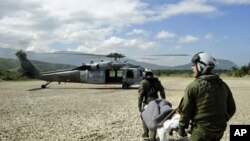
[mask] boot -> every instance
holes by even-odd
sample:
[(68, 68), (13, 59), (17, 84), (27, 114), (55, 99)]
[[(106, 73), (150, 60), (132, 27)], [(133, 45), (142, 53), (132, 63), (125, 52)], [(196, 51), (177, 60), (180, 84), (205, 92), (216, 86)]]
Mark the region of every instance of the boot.
[(142, 134), (142, 138), (149, 138), (149, 136), (147, 132), (145, 132)]

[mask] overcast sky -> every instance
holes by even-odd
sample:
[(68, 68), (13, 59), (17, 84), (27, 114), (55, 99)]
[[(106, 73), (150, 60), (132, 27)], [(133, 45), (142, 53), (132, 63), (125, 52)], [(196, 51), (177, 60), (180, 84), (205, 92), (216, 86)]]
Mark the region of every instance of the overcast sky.
[(127, 56), (136, 57), (141, 57), (152, 54), (169, 54), (184, 53), (192, 55), (188, 57), (162, 57), (157, 60), (148, 61), (152, 63), (170, 66), (189, 63), (193, 54), (202, 51), (212, 54), (215, 58), (228, 59), (234, 62), (238, 65), (247, 65), (250, 61), (250, 0), (0, 0), (0, 47), (16, 49), (22, 49), (27, 51), (44, 52), (48, 52), (61, 50), (76, 51), (87, 53), (99, 53), (103, 54), (113, 52), (123, 53)]

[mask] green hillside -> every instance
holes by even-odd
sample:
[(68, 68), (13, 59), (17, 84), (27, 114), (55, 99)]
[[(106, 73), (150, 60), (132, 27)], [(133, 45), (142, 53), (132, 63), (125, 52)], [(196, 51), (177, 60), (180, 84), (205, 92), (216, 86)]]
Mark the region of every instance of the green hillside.
[(16, 70), (16, 69), (19, 65), (19, 64), (18, 60), (10, 59), (8, 59), (0, 58), (0, 70), (5, 71), (3, 70), (8, 70), (13, 71), (11, 70)]
[(75, 68), (77, 66), (62, 64), (56, 64), (43, 62), (37, 61), (31, 61), (31, 62), (38, 70), (42, 72), (49, 71), (62, 70)]
[[(0, 80), (19, 80), (28, 79), (25, 77), (20, 77), (17, 72), (18, 72), (21, 68), (19, 60), (15, 59), (10, 59), (0, 58)], [(71, 69), (75, 67), (75, 66), (72, 65), (58, 64), (47, 63), (38, 61), (34, 61), (32, 60), (31, 62), (38, 70), (42, 72), (51, 71), (60, 70)]]
[[(45, 63), (46, 62), (35, 61), (31, 60), (31, 62), (38, 70), (43, 72), (44, 71), (53, 71), (57, 70), (70, 69), (76, 67), (72, 65), (59, 64)], [(9, 70), (10, 71), (16, 71), (20, 68), (20, 64), (19, 60), (14, 59), (10, 59), (0, 58), (0, 70), (5, 71)]]

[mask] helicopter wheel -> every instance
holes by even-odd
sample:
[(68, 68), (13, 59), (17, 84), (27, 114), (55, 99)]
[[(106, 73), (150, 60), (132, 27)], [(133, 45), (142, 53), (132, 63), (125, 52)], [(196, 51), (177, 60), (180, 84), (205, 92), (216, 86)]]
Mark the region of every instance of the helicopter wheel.
[(51, 83), (49, 80), (46, 84), (41, 85), (41, 88), (44, 88), (42, 89), (46, 88), (47, 85)]
[(129, 89), (129, 84), (125, 83), (122, 85), (123, 90), (124, 89)]

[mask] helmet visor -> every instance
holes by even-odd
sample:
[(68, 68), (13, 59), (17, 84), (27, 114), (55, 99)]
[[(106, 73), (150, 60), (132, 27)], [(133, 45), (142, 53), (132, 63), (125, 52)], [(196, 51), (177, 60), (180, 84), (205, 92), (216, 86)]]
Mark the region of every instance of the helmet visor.
[(199, 54), (204, 52), (200, 52), (196, 54), (195, 54), (192, 59), (191, 61), (194, 65), (195, 64), (200, 61), (200, 57)]

